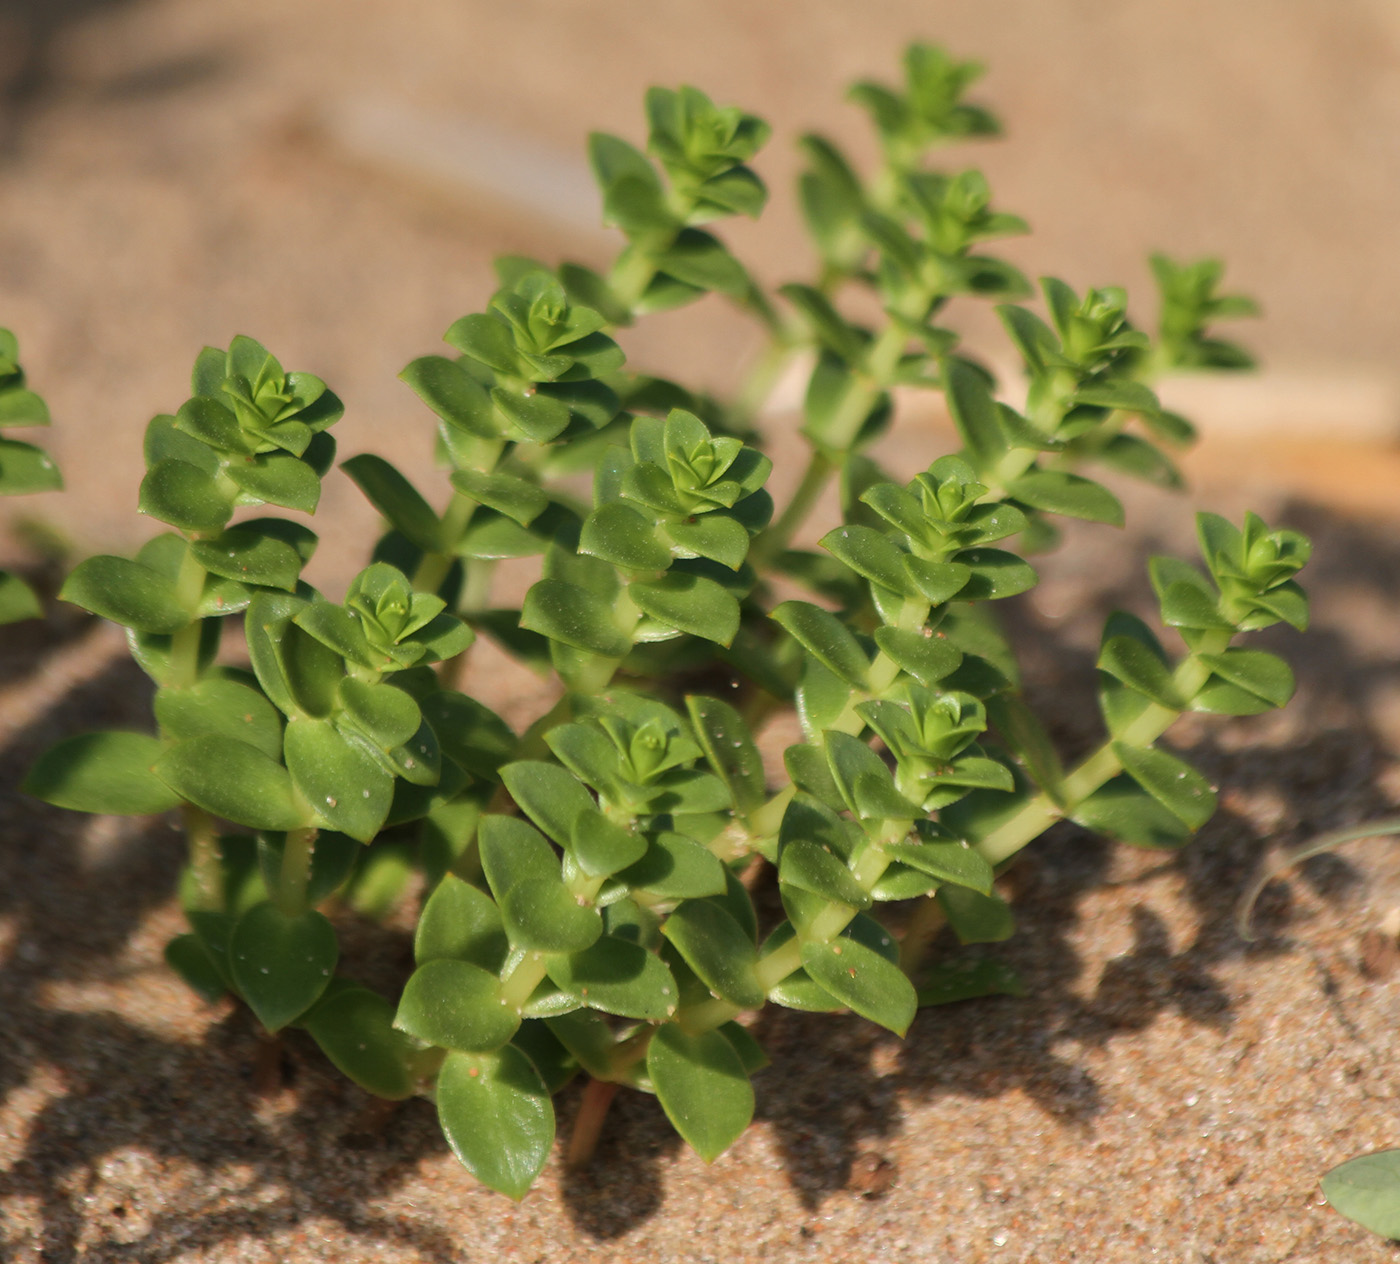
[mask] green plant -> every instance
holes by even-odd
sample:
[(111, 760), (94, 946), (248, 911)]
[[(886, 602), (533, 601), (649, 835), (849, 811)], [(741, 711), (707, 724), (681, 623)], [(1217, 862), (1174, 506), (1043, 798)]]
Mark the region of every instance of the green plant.
[[(198, 356), (190, 400), (149, 424), (140, 509), (172, 527), (130, 558), (90, 557), (69, 577), (62, 596), (125, 626), (135, 658), (155, 682), (156, 732), (72, 737), (41, 758), (26, 784), (51, 803), (92, 812), (181, 812), (192, 855), (181, 891), (191, 928), (169, 946), (169, 960), (203, 996), (239, 995), (269, 1032), (302, 1027), (347, 1075), (383, 1098), (433, 1094), (450, 1145), (481, 1181), (520, 1198), (544, 1164), (555, 1132), (551, 1095), (578, 1072), (588, 1077), (571, 1157), (585, 1158), (617, 1084), (653, 1091), (683, 1137), (709, 1161), (741, 1134), (754, 1112), (750, 1077), (765, 1058), (738, 1018), (768, 1002), (816, 1012), (849, 1009), (903, 1036), (921, 1005), (1019, 988), (996, 964), (923, 960), (944, 921), (965, 944), (1003, 939), (1013, 926), (996, 874), (1050, 825), (1066, 817), (1139, 846), (1178, 847), (1211, 815), (1212, 787), (1157, 740), (1184, 710), (1246, 715), (1286, 703), (1294, 683), (1283, 660), (1233, 641), (1277, 621), (1304, 627), (1303, 536), (1200, 515), (1204, 569), (1167, 557), (1149, 563), (1164, 621), (1185, 643), (1173, 656), (1140, 618), (1112, 615), (1098, 659), (1106, 741), (1068, 770), (1020, 693), (1016, 658), (991, 605), (1036, 583), (1025, 553), (1053, 542), (1055, 515), (1121, 524), (1122, 504), (1080, 470), (1096, 464), (1171, 486), (1179, 479), (1166, 447), (1190, 440), (1190, 424), (1160, 407), (1149, 380), (1178, 365), (1245, 363), (1204, 327), (1242, 304), (1215, 296), (1217, 265), (1156, 265), (1164, 296), (1157, 342), (1129, 323), (1123, 291), (1041, 282), (1048, 321), (1021, 304), (1032, 287), (982, 244), (1026, 228), (994, 206), (981, 174), (927, 170), (926, 154), (944, 142), (996, 131), (992, 115), (962, 99), (978, 68), (916, 45), (903, 87), (857, 86), (882, 141), (881, 169), (864, 180), (829, 141), (806, 136), (801, 202), (822, 262), (817, 280), (767, 293), (705, 224), (762, 209), (767, 193), (748, 164), (768, 135), (763, 122), (687, 88), (648, 93), (648, 153), (610, 135), (590, 141), (606, 215), (627, 243), (607, 272), (506, 257), (488, 310), (461, 318), (445, 334), (456, 355), (418, 358), (401, 375), (432, 411), (452, 493), (440, 512), (383, 458), (360, 454), (343, 465), (391, 526), (341, 603), (300, 578), (317, 537), (289, 517), (241, 517), (244, 507), (314, 511), (341, 406), (317, 378), (290, 372), (248, 337)], [(771, 343), (747, 388), (729, 405), (628, 369), (610, 331), (713, 291), (756, 318)], [(415, 970), (396, 1001), (337, 975), (337, 938), (325, 902), (374, 912), (404, 892), (414, 867), (423, 875)], [(815, 357), (803, 413), (811, 458), (795, 493), (777, 515), (749, 423), (783, 364), (800, 352)], [(454, 684), (473, 635), (486, 634), (563, 685), (557, 704), (519, 736)], [(904, 486), (887, 478), (868, 453), (904, 389), (943, 391), (962, 444)], [(935, 319), (964, 298), (993, 298), (1029, 377), (1024, 410), (997, 400), (994, 380)], [(772, 711), (792, 705), (803, 725), (779, 786), (766, 783), (755, 734)], [(813, 553), (791, 543), (830, 480), (839, 479), (844, 517)], [(521, 610), (490, 607), (493, 569), (539, 558)], [(744, 879), (774, 872), (784, 918), (762, 927)], [(228, 625), (241, 626), (249, 667), (219, 655)], [(845, 314), (858, 294), (879, 317), (869, 328)], [(775, 579), (815, 598), (774, 601)], [(589, 497), (572, 480), (594, 470)]]
[[(51, 420), (44, 400), (28, 387), (19, 359), (18, 341), (12, 332), (0, 326), (0, 428), (46, 426)], [(31, 443), (0, 437), (0, 495), (16, 495), (61, 489), (62, 478), (52, 458)], [(38, 597), (26, 582), (12, 573), (0, 571), (0, 625), (38, 616), (41, 612)]]

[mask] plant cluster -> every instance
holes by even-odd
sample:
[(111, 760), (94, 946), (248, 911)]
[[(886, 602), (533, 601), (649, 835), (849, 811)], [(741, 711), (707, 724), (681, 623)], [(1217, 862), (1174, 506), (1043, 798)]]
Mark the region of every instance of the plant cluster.
[[(1055, 541), (1055, 517), (1122, 523), (1117, 496), (1082, 471), (1097, 465), (1171, 486), (1179, 479), (1168, 449), (1191, 439), (1190, 423), (1162, 408), (1150, 384), (1164, 370), (1248, 362), (1207, 325), (1246, 306), (1217, 292), (1218, 265), (1155, 263), (1163, 297), (1156, 339), (1130, 322), (1123, 290), (1041, 282), (1045, 318), (1031, 311), (1032, 286), (986, 244), (1023, 230), (975, 170), (935, 171), (928, 156), (946, 143), (997, 132), (993, 115), (963, 99), (980, 68), (916, 45), (900, 87), (859, 84), (851, 95), (871, 115), (884, 157), (864, 176), (825, 138), (805, 136), (800, 198), (821, 263), (817, 279), (768, 293), (712, 230), (727, 217), (760, 214), (767, 192), (750, 164), (769, 134), (763, 121), (688, 88), (647, 93), (647, 149), (601, 134), (589, 143), (606, 217), (627, 243), (606, 271), (506, 257), (494, 297), (445, 333), (452, 354), (418, 358), (401, 375), (432, 412), (451, 496), (431, 501), (381, 456), (356, 455), (342, 466), (389, 523), (370, 563), (337, 602), (301, 578), (317, 539), (296, 515), (312, 513), (333, 461), (337, 397), (245, 336), (197, 357), (190, 399), (148, 426), (140, 510), (170, 527), (130, 557), (89, 557), (70, 575), (61, 596), (126, 628), (132, 654), (155, 684), (155, 733), (87, 733), (52, 748), (29, 774), (28, 789), (55, 804), (91, 812), (181, 813), (191, 853), (181, 890), (190, 930), (169, 944), (168, 960), (203, 997), (238, 996), (268, 1032), (302, 1028), (354, 1082), (390, 1100), (429, 1094), (457, 1156), (484, 1183), (518, 1199), (542, 1168), (554, 1138), (553, 1093), (584, 1074), (586, 1116), (618, 1084), (653, 1093), (686, 1141), (710, 1161), (741, 1135), (755, 1109), (751, 1076), (766, 1059), (739, 1017), (764, 1005), (857, 1013), (903, 1036), (919, 1006), (1018, 987), (991, 962), (924, 963), (931, 936), (945, 921), (964, 944), (1003, 939), (1013, 925), (995, 878), (1024, 846), (1062, 818), (1140, 846), (1178, 847), (1211, 815), (1216, 797), (1202, 775), (1156, 742), (1185, 710), (1247, 715), (1285, 704), (1294, 684), (1283, 660), (1235, 641), (1275, 622), (1304, 627), (1307, 603), (1294, 578), (1309, 550), (1298, 533), (1200, 515), (1202, 567), (1167, 557), (1149, 563), (1164, 622), (1184, 643), (1174, 654), (1139, 617), (1113, 614), (1099, 656), (1103, 745), (1067, 769), (1028, 704), (994, 606), (1037, 582), (1028, 554)], [(716, 292), (762, 325), (771, 345), (733, 404), (628, 369), (614, 333), (649, 314)], [(334, 908), (374, 913), (421, 890), (414, 972), (394, 999), (339, 974)], [(793, 496), (777, 512), (749, 423), (780, 370), (800, 353), (813, 357), (803, 416), (811, 460)], [(463, 657), (481, 634), (560, 683), (559, 702), (520, 735), (457, 686)], [(942, 391), (961, 446), (903, 485), (869, 456), (903, 389)], [(1014, 408), (941, 319), (950, 303), (992, 299), (1026, 366), (1026, 403)], [(754, 730), (784, 706), (802, 721), (778, 785), (766, 779)], [(832, 479), (839, 480), (844, 516), (816, 551), (792, 548), (793, 536)], [(518, 610), (491, 606), (493, 570), (531, 558), (539, 574)], [(749, 890), (770, 875), (783, 916), (761, 921)], [(775, 601), (774, 581), (806, 596)]]

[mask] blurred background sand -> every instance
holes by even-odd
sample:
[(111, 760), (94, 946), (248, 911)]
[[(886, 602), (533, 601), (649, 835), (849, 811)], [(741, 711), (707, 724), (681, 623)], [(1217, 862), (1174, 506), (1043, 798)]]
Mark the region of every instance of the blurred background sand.
[[(1400, 263), (1400, 10), (1390, 0), (1161, 3), (1003, 0), (740, 3), (735, 0), (515, 0), (241, 0), (0, 0), (0, 320), (18, 333), (33, 383), (49, 398), (57, 425), (51, 440), (74, 495), (18, 507), (69, 520), (82, 548), (130, 546), (152, 530), (133, 513), (144, 422), (183, 401), (197, 348), (250, 332), (292, 366), (322, 374), (348, 403), (340, 451), (378, 450), (421, 472), (428, 468), (429, 416), (394, 375), (492, 291), (491, 255), (508, 250), (605, 263), (617, 242), (600, 229), (582, 152), (590, 128), (643, 139), (640, 99), (648, 84), (689, 82), (768, 117), (776, 134), (757, 164), (773, 193), (763, 221), (724, 227), (726, 237), (766, 282), (807, 277), (812, 266), (792, 192), (798, 133), (817, 128), (865, 159), (873, 150), (864, 114), (841, 99), (856, 77), (894, 79), (907, 40), (930, 39), (990, 67), (976, 95), (1004, 119), (1006, 139), (950, 151), (947, 164), (983, 167), (1003, 208), (1026, 216), (1034, 233), (1004, 251), (1033, 275), (1056, 273), (1076, 285), (1125, 283), (1150, 322), (1149, 250), (1224, 256), (1229, 286), (1257, 296), (1266, 318), (1238, 328), (1270, 372), (1186, 398), (1212, 433), (1355, 435), (1366, 451), (1332, 482), (1342, 487), (1400, 427), (1400, 305), (1394, 300)], [(633, 361), (718, 389), (735, 383), (758, 335), (712, 299), (624, 336)], [(330, 479), (322, 513), (358, 542), (372, 528), (349, 480)], [(1005, 361), (1005, 347), (986, 312), (962, 307), (970, 341)], [(330, 541), (313, 577), (338, 577), (357, 560)], [(1389, 483), (1368, 498), (1385, 509)]]

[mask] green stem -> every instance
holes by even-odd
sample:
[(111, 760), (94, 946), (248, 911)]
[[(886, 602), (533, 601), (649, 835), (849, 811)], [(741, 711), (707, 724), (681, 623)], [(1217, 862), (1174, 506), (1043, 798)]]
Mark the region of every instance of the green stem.
[(182, 821), (189, 849), (191, 871), (194, 877), (196, 907), (200, 911), (222, 911), (224, 906), (223, 875), (217, 831), (212, 818), (208, 813), (192, 804), (184, 803), (181, 807)]
[(413, 587), (420, 591), (436, 593), (446, 578), (457, 556), (451, 550), (460, 539), (478, 505), (475, 501), (459, 492), (455, 492), (441, 518), (440, 535), (444, 551), (424, 553), (412, 578)]
[(311, 826), (288, 831), (286, 835), (275, 897), (275, 901), (280, 911), (288, 916), (297, 916), (307, 910), (307, 889), (310, 877), (313, 851), (318, 832), (317, 827)]
[[(190, 622), (175, 632), (171, 639), (169, 685), (178, 688), (190, 687), (197, 682), (199, 674), (199, 649), (201, 640), (203, 621), (193, 617)], [(194, 610), (197, 606), (208, 573), (194, 555), (192, 547), (188, 544), (175, 582), (177, 603), (184, 610)]]
[(525, 1005), (546, 974), (546, 965), (543, 953), (526, 950), (512, 968), (508, 969), (501, 982), (501, 996), (506, 1004), (513, 1007), (518, 1011)]
[(789, 340), (780, 336), (773, 336), (746, 377), (735, 398), (733, 411), (741, 421), (750, 422), (758, 416), (796, 353), (798, 348)]

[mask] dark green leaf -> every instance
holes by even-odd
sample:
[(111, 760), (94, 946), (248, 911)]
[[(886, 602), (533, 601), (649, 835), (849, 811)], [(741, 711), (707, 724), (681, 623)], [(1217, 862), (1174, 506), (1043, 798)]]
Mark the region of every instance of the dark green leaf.
[(390, 463), (374, 455), (362, 454), (346, 460), (341, 466), (385, 519), (417, 547), (428, 553), (436, 552), (442, 545), (439, 517), (406, 478)]
[(662, 959), (638, 944), (608, 935), (582, 951), (549, 958), (548, 975), (560, 988), (578, 998), (583, 1005), (595, 1010), (644, 1021), (661, 1022), (675, 1013), (678, 997), (675, 981)]
[(540, 828), (563, 845), (572, 841), (575, 825), (581, 813), (595, 809), (593, 799), (579, 782), (562, 767), (538, 761), (519, 761), (501, 767), (501, 778), (515, 801)]
[[(622, 658), (631, 647), (631, 638), (619, 629), (610, 603), (592, 592), (561, 580), (543, 579), (533, 585), (527, 594), (520, 618), (521, 626), (551, 639), (604, 657)], [(737, 604), (734, 620), (737, 626)]]
[(1293, 673), (1286, 662), (1277, 656), (1265, 651), (1231, 648), (1220, 654), (1200, 654), (1200, 659), (1220, 678), (1262, 699), (1274, 707), (1283, 707), (1293, 695), (1295, 684)]
[(926, 686), (933, 686), (957, 669), (963, 658), (962, 653), (947, 640), (935, 633), (926, 636), (919, 632), (889, 627), (876, 628), (874, 636), (877, 646), (904, 671)]
[(1184, 702), (1180, 697), (1167, 667), (1159, 656), (1135, 637), (1119, 635), (1108, 638), (1102, 647), (1097, 665), (1100, 669), (1158, 704), (1177, 711), (1184, 709)]
[(223, 974), (215, 964), (205, 943), (196, 934), (181, 934), (168, 941), (163, 953), (164, 960), (205, 1002), (212, 1003), (224, 996), (228, 990)]
[(275, 519), (260, 519), (239, 524), (224, 531), (215, 540), (191, 542), (190, 548), (196, 559), (211, 573), (241, 583), (277, 588), (290, 592), (296, 589), (302, 568), (314, 552), (318, 540), (313, 533), (297, 524)]
[(256, 829), (289, 830), (309, 825), (285, 767), (255, 747), (230, 737), (211, 735), (173, 743), (155, 764), (156, 774), (180, 797), (219, 817)]
[(994, 891), (985, 894), (966, 886), (947, 885), (939, 887), (936, 897), (950, 925), (962, 944), (1002, 941), (1010, 937), (1014, 930), (1014, 919), (1008, 904)]
[(468, 469), (459, 469), (451, 475), (452, 484), (460, 492), (510, 518), (522, 526), (529, 526), (550, 504), (548, 495), (538, 486), (514, 475), (498, 473), (487, 474)]
[(797, 838), (784, 846), (780, 853), (779, 882), (820, 896), (826, 899), (858, 909), (869, 908), (872, 902), (870, 895), (860, 884), (843, 861), (816, 842)]
[(1176, 813), (1163, 806), (1156, 798), (1141, 788), (1131, 776), (1125, 774), (1114, 778), (1078, 805), (1071, 814), (1071, 819), (1093, 831), (1129, 844), (1154, 848), (1177, 848), (1189, 840), (1194, 832)]
[(557, 855), (539, 832), (521, 820), (492, 813), (482, 817), (478, 827), (478, 837), (482, 866), (492, 892), (499, 902), (512, 887), (529, 880), (560, 882), (560, 867)]
[(141, 632), (159, 634), (173, 633), (189, 623), (192, 613), (181, 604), (174, 580), (140, 562), (113, 556), (96, 556), (84, 560), (71, 572), (58, 596), (100, 616)]
[(418, 1056), (418, 1046), (393, 1027), (395, 1009), (389, 1001), (365, 987), (345, 986), (324, 997), (303, 1019), (303, 1024), (332, 1063), (353, 1082), (379, 1098), (401, 1101), (413, 1095), (417, 1087), (411, 1070)]
[(509, 1045), (491, 1053), (450, 1053), (437, 1077), (437, 1104), (441, 1128), (456, 1157), (483, 1184), (517, 1201), (523, 1198), (546, 1161), (554, 1136), (554, 1116), (550, 1096), (528, 1056)]
[(447, 959), (465, 961), (497, 975), (504, 963), (509, 947), (498, 907), (485, 893), (454, 875), (446, 874), (423, 907), (415, 932), (414, 945), (415, 960), (420, 966), (432, 960)]
[(810, 603), (799, 601), (787, 601), (775, 608), (770, 616), (833, 673), (853, 687), (865, 687), (870, 661), (851, 632), (833, 615)]
[(661, 624), (724, 646), (730, 645), (739, 628), (740, 612), (738, 600), (718, 583), (701, 575), (672, 571), (659, 579), (632, 583), (627, 592), (639, 609)]
[(663, 933), (695, 972), (713, 992), (741, 1008), (752, 1008), (762, 1005), (765, 994), (755, 975), (757, 960), (755, 947), (746, 930), (720, 905), (706, 900), (687, 900), (677, 906), (663, 927)]
[(290, 916), (268, 901), (250, 907), (236, 922), (229, 943), (229, 966), (235, 984), (264, 1027), (274, 1033), (304, 1013), (325, 992), (339, 957), (336, 933), (327, 919), (312, 909)]
[(1215, 812), (1216, 796), (1207, 779), (1189, 765), (1168, 752), (1150, 747), (1144, 748), (1114, 741), (1111, 749), (1128, 774), (1154, 798), (1192, 830), (1198, 830)]
[(658, 540), (654, 524), (635, 509), (619, 501), (612, 501), (596, 508), (584, 522), (579, 539), (579, 551), (615, 565), (638, 571), (664, 571), (672, 561), (671, 551)]
[(503, 1002), (500, 979), (494, 974), (462, 959), (439, 958), (422, 964), (405, 984), (393, 1026), (429, 1044), (465, 1052), (488, 1052), (506, 1044), (521, 1022), (517, 1008)]
[(31, 769), (20, 789), (53, 805), (83, 812), (122, 815), (144, 815), (167, 811), (179, 804), (179, 797), (153, 769), (164, 747), (158, 739), (144, 734), (124, 732), (86, 733), (63, 741), (47, 749)]
[(742, 814), (759, 806), (766, 799), (766, 786), (762, 760), (750, 731), (739, 712), (726, 703), (715, 699), (690, 695), (685, 700), (694, 729), (712, 769), (722, 778), (732, 797), (735, 808)]
[[(667, 522), (665, 529), (680, 555), (707, 558), (737, 571), (745, 561), (749, 546), (749, 532), (740, 521), (721, 512), (703, 514), (691, 520)], [(749, 502), (739, 502), (740, 509)]]
[(384, 825), (393, 795), (393, 778), (361, 744), (343, 735), (328, 720), (310, 718), (292, 720), (284, 734), (284, 753), (288, 774), (302, 797), (330, 827), (368, 844)]
[(707, 1162), (712, 1162), (743, 1133), (752, 1119), (754, 1105), (753, 1091), (739, 1053), (719, 1030), (689, 1035), (673, 1023), (659, 1027), (648, 1049), (647, 1070), (661, 1105), (681, 1136)]
[(602, 920), (596, 909), (581, 904), (557, 876), (551, 879), (531, 878), (515, 883), (500, 896), (500, 908), (507, 933), (513, 945), (548, 953), (581, 951), (594, 943), (602, 935)]
[(829, 943), (808, 942), (802, 946), (803, 968), (816, 983), (850, 1009), (901, 1036), (905, 1034), (916, 1013), (918, 1001), (913, 986), (898, 966), (879, 953), (852, 938), (842, 936)]
[(1084, 477), (1057, 470), (1042, 470), (1036, 469), (1008, 482), (1007, 491), (1015, 499), (1034, 508), (1064, 516), (1121, 526), (1125, 523), (1122, 503), (1107, 488)]
[(635, 829), (627, 829), (593, 809), (579, 813), (574, 825), (571, 850), (581, 870), (590, 877), (607, 877), (636, 863), (647, 851), (646, 837)]
[(636, 863), (617, 875), (617, 880), (627, 888), (646, 892), (659, 899), (689, 900), (722, 894), (726, 888), (726, 872), (723, 865), (706, 847), (678, 833), (661, 832), (651, 840), (646, 855)]
[(966, 958), (940, 962), (924, 972), (917, 991), (920, 1008), (997, 995), (1024, 996), (1028, 993), (1016, 972), (1006, 963), (990, 958)]
[(966, 549), (958, 553), (956, 561), (970, 568), (972, 576), (958, 592), (959, 599), (969, 601), (1006, 598), (1028, 590), (1037, 583), (1037, 575), (1032, 567), (1014, 554), (991, 548)]
[(954, 841), (885, 843), (884, 849), (888, 854), (903, 863), (942, 881), (969, 888), (985, 895), (990, 894), (993, 877), (992, 867), (979, 852), (963, 843)]
[(440, 418), (451, 426), (474, 437), (490, 440), (497, 438), (490, 400), (484, 387), (456, 362), (440, 356), (427, 356), (412, 361), (399, 375)]
[(190, 687), (159, 689), (154, 700), (154, 712), (162, 733), (168, 739), (180, 740), (215, 734), (234, 738), (256, 748), (272, 759), (280, 759), (282, 744), (282, 722), (279, 713), (258, 690), (234, 680), (216, 677), (203, 680)]
[[(233, 509), (232, 498), (221, 490), (216, 475), (181, 460), (167, 459), (158, 462), (149, 469), (142, 482), (139, 494), (139, 511), (186, 531), (205, 532), (218, 530), (228, 521)], [(8, 485), (10, 469), (4, 450), (0, 447), (0, 485)]]

